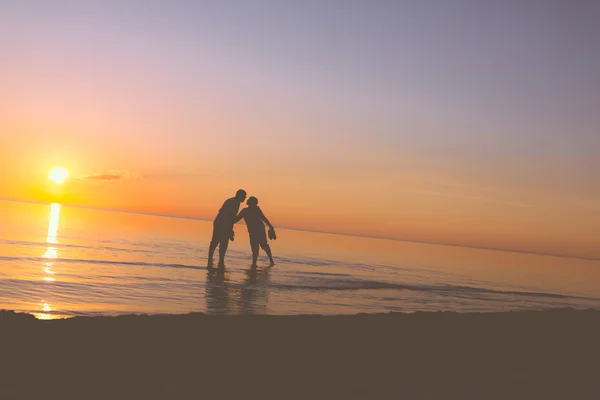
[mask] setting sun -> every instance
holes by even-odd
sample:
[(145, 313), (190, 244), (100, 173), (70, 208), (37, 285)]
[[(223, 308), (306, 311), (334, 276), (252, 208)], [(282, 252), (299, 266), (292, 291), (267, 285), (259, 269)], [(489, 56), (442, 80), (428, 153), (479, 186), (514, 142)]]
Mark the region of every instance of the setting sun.
[(56, 167), (51, 168), (49, 172), (48, 178), (57, 184), (62, 184), (67, 179), (69, 174), (67, 169), (63, 167), (59, 166), (54, 166)]

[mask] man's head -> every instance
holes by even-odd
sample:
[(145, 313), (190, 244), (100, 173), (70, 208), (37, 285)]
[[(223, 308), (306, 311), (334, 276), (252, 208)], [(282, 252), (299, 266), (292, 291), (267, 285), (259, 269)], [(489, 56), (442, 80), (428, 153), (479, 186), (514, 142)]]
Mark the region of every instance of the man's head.
[(250, 206), (257, 206), (258, 204), (258, 199), (256, 197), (252, 196), (248, 198), (247, 205)]
[(237, 191), (235, 197), (239, 202), (243, 202), (246, 198), (247, 192), (241, 189)]

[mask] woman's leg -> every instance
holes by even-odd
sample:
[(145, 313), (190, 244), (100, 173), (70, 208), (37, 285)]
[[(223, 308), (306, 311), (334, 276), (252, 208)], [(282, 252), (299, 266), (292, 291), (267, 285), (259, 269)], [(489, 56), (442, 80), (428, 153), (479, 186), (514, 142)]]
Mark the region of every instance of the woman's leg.
[(270, 262), (270, 266), (276, 265), (275, 264), (273, 258), (271, 249), (269, 244), (268, 243), (264, 243), (260, 245), (266, 253), (269, 258)]
[(257, 266), (257, 262), (259, 251), (259, 243), (255, 241), (251, 240), (250, 242), (251, 246), (253, 260), (252, 262), (252, 266), (255, 267)]

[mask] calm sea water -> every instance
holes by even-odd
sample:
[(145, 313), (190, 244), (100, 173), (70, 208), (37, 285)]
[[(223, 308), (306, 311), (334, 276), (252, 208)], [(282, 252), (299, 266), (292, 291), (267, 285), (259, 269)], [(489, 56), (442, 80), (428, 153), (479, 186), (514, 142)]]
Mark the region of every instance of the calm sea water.
[(46, 319), (78, 315), (113, 315), (131, 313), (176, 313), (199, 312), (235, 314), (343, 314), (395, 311), (475, 311), (484, 312), (549, 308), (554, 307), (600, 308), (600, 262), (596, 261), (315, 233), (278, 229), (278, 241), (271, 242), (277, 263), (274, 268), (267, 268), (267, 259), (260, 259), (257, 271), (249, 268), (251, 257), (245, 226), (237, 225), (235, 242), (231, 243), (225, 273), (209, 272), (206, 268), (207, 249), (212, 227), (211, 222), (71, 208), (63, 206), (0, 202), (0, 308), (32, 313), (39, 318)]

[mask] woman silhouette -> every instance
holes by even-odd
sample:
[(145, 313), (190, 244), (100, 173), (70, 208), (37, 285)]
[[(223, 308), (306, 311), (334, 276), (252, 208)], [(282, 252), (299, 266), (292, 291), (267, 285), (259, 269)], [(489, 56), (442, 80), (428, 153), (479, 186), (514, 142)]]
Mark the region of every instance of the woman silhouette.
[(270, 237), (275, 237), (273, 225), (267, 219), (258, 205), (258, 199), (252, 196), (247, 199), (247, 206), (239, 213), (234, 222), (237, 223), (243, 218), (247, 226), (250, 238), (250, 242), (253, 258), (252, 267), (256, 267), (256, 263), (258, 258), (259, 246), (265, 251), (270, 261), (270, 266), (274, 265), (271, 249), (267, 241), (267, 237), (265, 229), (265, 223), (270, 227)]

